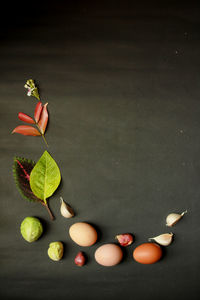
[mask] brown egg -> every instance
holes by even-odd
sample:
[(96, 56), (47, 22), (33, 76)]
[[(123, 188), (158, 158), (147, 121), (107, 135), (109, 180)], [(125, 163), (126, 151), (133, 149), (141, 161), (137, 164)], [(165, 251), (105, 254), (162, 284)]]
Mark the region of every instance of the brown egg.
[(118, 245), (112, 244), (104, 244), (97, 249), (95, 253), (95, 259), (100, 265), (107, 266), (112, 266), (116, 265), (122, 260), (123, 254), (122, 250), (121, 249)]
[(77, 244), (85, 247), (93, 245), (96, 242), (97, 238), (97, 233), (94, 227), (87, 223), (83, 222), (79, 222), (72, 225), (69, 230), (69, 234), (72, 240)]
[(152, 264), (156, 262), (161, 258), (162, 254), (162, 250), (160, 246), (154, 243), (144, 243), (140, 245), (133, 251), (133, 258), (138, 262), (142, 264)]

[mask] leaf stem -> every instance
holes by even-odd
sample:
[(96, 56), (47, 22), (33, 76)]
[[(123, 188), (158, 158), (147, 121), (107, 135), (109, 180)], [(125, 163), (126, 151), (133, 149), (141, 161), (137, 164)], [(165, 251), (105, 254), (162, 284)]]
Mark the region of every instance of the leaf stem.
[(48, 148), (48, 144), (44, 135), (41, 131), (40, 126), (39, 128), (38, 123), (36, 123), (36, 125), (39, 130), (46, 145)]
[(48, 144), (45, 138), (44, 134), (42, 134), (42, 137), (47, 147), (48, 147)]
[(48, 204), (43, 202), (42, 204), (44, 205), (48, 212), (51, 219), (52, 220), (56, 219), (55, 218), (50, 209), (48, 205)]

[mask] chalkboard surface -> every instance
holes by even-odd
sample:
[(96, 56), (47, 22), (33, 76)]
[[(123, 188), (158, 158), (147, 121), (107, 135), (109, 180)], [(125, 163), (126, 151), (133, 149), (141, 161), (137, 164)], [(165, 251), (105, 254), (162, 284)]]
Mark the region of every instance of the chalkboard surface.
[[(192, 1), (85, 1), (45, 1), (8, 6), (2, 9), (0, 59), (0, 118), (1, 122), (0, 131), (1, 140), (0, 153), (1, 170), (0, 233), (0, 291), (2, 300), (65, 299), (128, 299), (198, 299), (200, 262), (199, 255), (200, 162), (200, 14), (198, 2)], [(37, 161), (46, 149), (58, 164), (62, 177), (61, 185), (48, 202), (56, 220), (51, 221), (46, 210), (37, 203), (30, 203), (23, 199), (16, 188), (12, 172), (14, 155)], [(35, 98), (27, 97), (24, 85), (29, 78), (34, 79), (40, 91), (42, 103), (48, 102), (49, 124), (46, 134), (48, 149), (40, 137), (27, 137), (17, 134), (11, 135), (12, 130), (21, 123), (16, 116), (20, 111), (32, 116), (36, 102)], [(132, 255), (134, 249), (150, 237), (171, 231), (175, 234), (173, 243), (164, 249), (163, 259), (152, 265), (142, 265), (133, 260)], [(133, 233), (136, 241), (124, 250), (124, 260), (116, 267), (104, 267), (97, 264), (94, 258), (94, 252), (101, 244), (116, 243), (115, 236), (125, 232)], [(94, 225), (100, 236), (96, 244), (87, 248), (80, 247), (70, 239), (68, 231), (71, 225), (82, 220)], [(44, 233), (37, 242), (29, 244), (20, 235), (20, 224), (26, 216), (37, 216), (44, 225)], [(54, 241), (62, 241), (65, 248), (64, 258), (58, 262), (51, 261), (47, 254), (48, 244)], [(65, 220), (60, 214), (60, 195), (75, 209), (76, 217)], [(165, 226), (165, 217), (172, 212), (181, 213), (187, 209), (188, 213), (172, 229)], [(87, 264), (81, 268), (74, 265), (74, 258), (80, 250), (87, 254)]]

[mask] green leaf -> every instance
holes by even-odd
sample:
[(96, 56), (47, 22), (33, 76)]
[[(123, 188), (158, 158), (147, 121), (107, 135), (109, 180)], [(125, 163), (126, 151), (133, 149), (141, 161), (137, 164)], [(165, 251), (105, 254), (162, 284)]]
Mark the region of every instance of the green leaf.
[(47, 151), (45, 151), (41, 157), (32, 170), (30, 176), (30, 185), (33, 192), (38, 198), (42, 199), (47, 204), (46, 199), (52, 195), (58, 187), (60, 183), (61, 179), (61, 176), (59, 168), (55, 161)]

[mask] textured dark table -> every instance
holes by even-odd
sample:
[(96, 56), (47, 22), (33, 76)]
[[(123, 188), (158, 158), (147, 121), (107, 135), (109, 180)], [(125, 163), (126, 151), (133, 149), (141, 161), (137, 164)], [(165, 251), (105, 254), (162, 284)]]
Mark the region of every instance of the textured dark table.
[[(160, 1), (160, 5), (149, 1), (104, 1), (72, 1), (35, 3), (5, 8), (2, 12), (1, 27), (0, 67), (1, 139), (0, 154), (1, 170), (0, 233), (0, 271), (1, 299), (50, 299), (139, 299), (197, 299), (199, 292), (199, 260), (200, 158), (200, 14), (197, 2)], [(12, 175), (13, 156), (17, 155), (37, 161), (45, 149), (42, 139), (9, 134), (20, 123), (17, 119), (17, 112), (22, 111), (31, 115), (36, 101), (27, 97), (23, 85), (28, 78), (34, 78), (39, 86), (43, 102), (49, 102), (50, 121), (46, 137), (50, 146), (48, 150), (59, 165), (62, 175), (62, 185), (48, 202), (57, 219), (52, 222), (45, 209), (22, 199), (16, 188)], [(187, 208), (189, 213), (172, 230), (175, 234), (174, 242), (166, 249), (163, 259), (154, 265), (141, 265), (132, 260), (132, 251), (139, 244), (147, 241), (148, 237), (171, 231), (165, 225), (165, 218), (169, 212), (183, 212)], [(94, 260), (94, 251), (101, 244), (114, 241), (115, 235), (122, 232), (131, 232), (135, 234), (135, 243), (125, 250), (125, 257), (122, 263), (112, 268), (100, 267)], [(68, 234), (69, 225), (79, 221), (89, 222), (99, 228), (99, 242), (90, 248), (83, 249), (72, 242)], [(37, 216), (43, 221), (45, 232), (41, 239), (30, 245), (22, 239), (19, 229), (21, 221), (27, 216)], [(47, 255), (48, 243), (58, 240), (63, 241), (66, 249), (63, 260), (57, 263), (50, 260)], [(59, 211), (61, 195), (76, 210), (76, 217), (69, 220), (62, 218)], [(88, 264), (82, 268), (75, 266), (73, 259), (80, 248), (88, 254)]]

